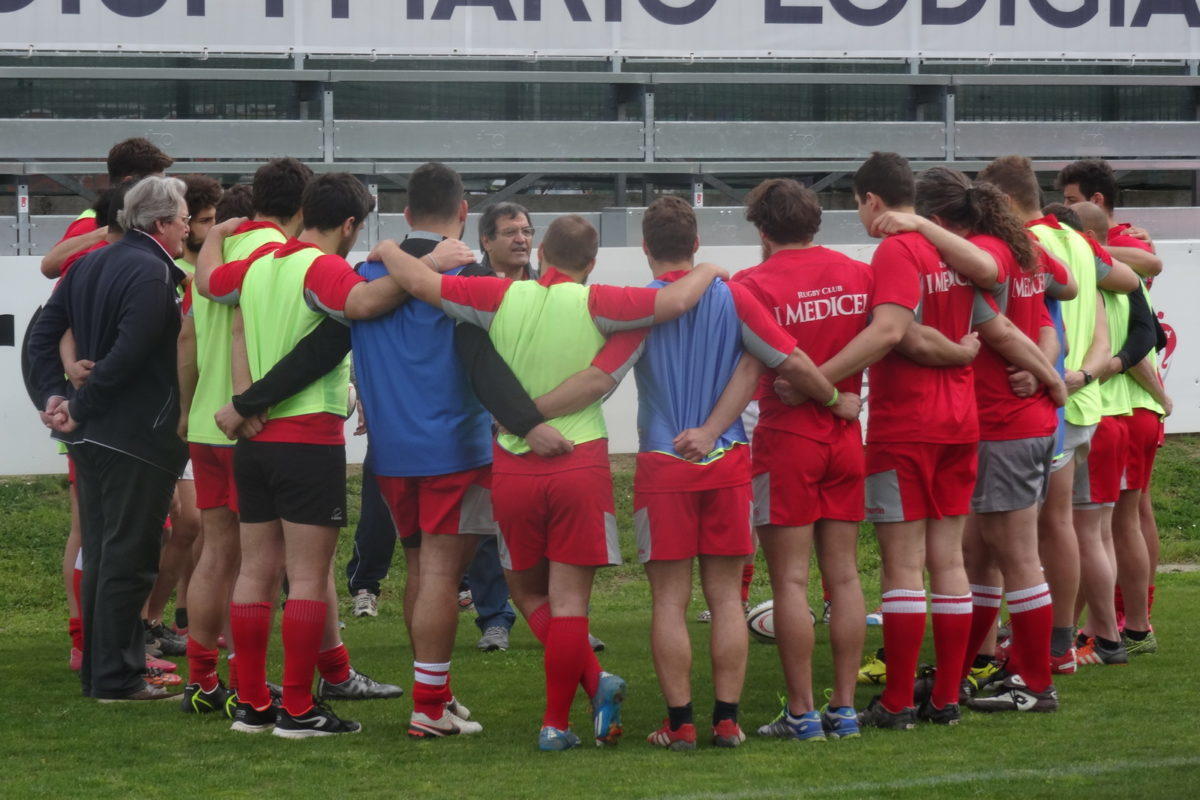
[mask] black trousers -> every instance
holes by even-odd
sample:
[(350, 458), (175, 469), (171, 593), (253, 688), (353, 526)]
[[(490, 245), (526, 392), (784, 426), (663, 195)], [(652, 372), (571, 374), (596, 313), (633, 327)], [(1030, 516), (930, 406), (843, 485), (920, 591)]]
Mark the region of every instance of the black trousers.
[(369, 454), (363, 464), (360, 517), (355, 534), (353, 554), (346, 567), (346, 572), (349, 592), (351, 596), (364, 588), (377, 596), (381, 590), (381, 581), (387, 577), (392, 562), (397, 541), (397, 534), (390, 514), (380, 492), (375, 476), (369, 467), (370, 459)]
[(84, 655), (80, 676), (84, 695), (99, 698), (121, 698), (144, 687), (145, 647), (141, 610), (153, 586), (158, 571), (164, 522), (177, 477), (162, 469), (113, 449), (85, 443), (69, 447), (76, 467), (82, 529), (83, 575), (80, 600), (84, 633)]

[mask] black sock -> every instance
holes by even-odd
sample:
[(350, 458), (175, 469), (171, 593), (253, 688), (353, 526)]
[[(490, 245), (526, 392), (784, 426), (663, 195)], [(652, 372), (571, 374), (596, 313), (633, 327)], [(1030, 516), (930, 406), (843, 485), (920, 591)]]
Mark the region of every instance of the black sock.
[(1107, 650), (1116, 650), (1121, 646), (1119, 641), (1108, 640), (1102, 637), (1096, 636), (1097, 647)]
[(720, 721), (727, 719), (736, 722), (738, 717), (739, 703), (729, 703), (718, 700), (714, 702), (713, 719), (714, 728)]
[(981, 653), (975, 657), (973, 664), (973, 668), (982, 668), (991, 664), (993, 660), (993, 656)]
[(175, 627), (179, 629), (188, 629), (188, 618), (187, 607), (175, 608)]
[(693, 723), (693, 710), (692, 703), (690, 702), (683, 706), (674, 707), (668, 706), (669, 728), (673, 731), (678, 730), (682, 725)]
[(1082, 648), (1087, 642), (1089, 637), (1081, 632), (1077, 634), (1075, 642), (1075, 647), (1078, 649)]
[(1146, 639), (1150, 631), (1139, 631), (1128, 628), (1126, 628), (1124, 632), (1132, 641), (1142, 641)]

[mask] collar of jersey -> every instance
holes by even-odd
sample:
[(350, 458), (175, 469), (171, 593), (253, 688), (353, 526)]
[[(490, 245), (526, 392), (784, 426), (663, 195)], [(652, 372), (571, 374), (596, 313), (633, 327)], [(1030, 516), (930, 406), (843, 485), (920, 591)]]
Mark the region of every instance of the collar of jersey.
[(537, 280), (537, 284), (548, 287), (556, 284), (565, 283), (579, 283), (575, 279), (553, 267), (547, 267), (545, 271)]
[(429, 241), (439, 242), (443, 241), (446, 237), (432, 232), (421, 230), (409, 231), (405, 238), (431, 240)]
[(1057, 229), (1062, 229), (1062, 226), (1053, 214), (1049, 214), (1026, 223), (1027, 228), (1039, 225), (1045, 225)]
[(293, 237), (275, 251), (276, 258), (282, 258), (293, 254), (307, 248), (319, 249), (316, 245), (308, 242), (303, 242)]
[(238, 226), (232, 235), (236, 235), (262, 229), (273, 229), (286, 236), (282, 228), (270, 221), (247, 221)]

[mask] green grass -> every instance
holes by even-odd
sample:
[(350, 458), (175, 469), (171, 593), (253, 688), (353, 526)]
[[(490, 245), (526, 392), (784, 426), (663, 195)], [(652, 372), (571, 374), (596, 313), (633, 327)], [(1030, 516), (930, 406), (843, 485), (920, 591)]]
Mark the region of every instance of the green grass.
[[(1200, 607), (1200, 575), (1161, 575), (1154, 617), (1163, 652), (1123, 668), (1092, 668), (1058, 682), (1064, 708), (1056, 715), (1029, 717), (968, 715), (956, 730), (924, 726), (911, 733), (869, 732), (859, 741), (810, 745), (752, 739), (734, 753), (703, 747), (692, 755), (653, 750), (642, 741), (665, 714), (648, 654), (649, 597), (640, 568), (632, 564), (602, 572), (593, 601), (593, 630), (610, 645), (601, 662), (629, 680), (625, 743), (615, 750), (541, 754), (534, 747), (542, 700), (541, 651), (523, 623), (517, 623), (510, 652), (483, 655), (473, 649), (477, 630), (462, 616), (453, 670), (456, 691), (486, 726), (482, 735), (468, 739), (413, 743), (405, 735), (409, 700), (338, 705), (339, 711), (365, 724), (361, 736), (298, 742), (233, 734), (221, 719), (185, 717), (170, 703), (139, 707), (100, 705), (79, 696), (78, 682), (65, 666), (67, 646), (58, 564), (68, 519), (64, 481), (57, 477), (0, 482), (0, 692), (11, 719), (0, 739), (0, 797), (40, 796), (393, 797), (704, 798), (822, 796), (877, 797), (1124, 797), (1140, 789), (1160, 798), (1193, 797), (1200, 764), (1200, 736), (1195, 729), (1194, 685), (1188, 680), (1200, 640), (1193, 609)], [(1164, 553), (1195, 559), (1200, 553), (1197, 437), (1174, 437), (1165, 449), (1155, 481)], [(410, 684), (411, 652), (398, 614), (399, 568), (385, 585), (382, 614), (375, 620), (347, 620), (346, 639), (358, 667), (379, 678)], [(742, 717), (747, 730), (773, 716), (782, 679), (774, 647), (752, 643)], [(708, 626), (690, 624), (696, 656), (695, 697), (698, 723), (703, 723), (712, 699), (706, 657)], [(616, 488), (627, 558), (632, 555), (628, 518), (632, 484), (627, 460), (618, 460)], [(818, 625), (814, 675), (817, 687), (828, 685), (830, 670), (827, 629)], [(869, 536), (864, 536), (862, 550), (868, 599), (877, 599), (876, 555)], [(576, 729), (587, 730), (589, 721), (581, 699), (573, 716)], [(767, 599), (765, 578), (756, 580), (754, 600)], [(341, 541), (338, 564), (344, 564), (351, 544), (348, 534)], [(879, 646), (879, 628), (868, 632), (868, 647)], [(863, 688), (857, 700), (863, 705), (873, 692)]]

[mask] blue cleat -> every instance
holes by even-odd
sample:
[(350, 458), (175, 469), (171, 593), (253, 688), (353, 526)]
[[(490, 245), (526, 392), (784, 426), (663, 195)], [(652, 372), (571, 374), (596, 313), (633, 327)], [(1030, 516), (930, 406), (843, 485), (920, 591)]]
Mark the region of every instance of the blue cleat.
[(626, 690), (626, 682), (618, 676), (607, 672), (601, 672), (596, 693), (592, 700), (596, 746), (616, 745), (623, 732), (621, 725), (621, 706)]
[(805, 712), (797, 719), (787, 715), (787, 723), (791, 729), (794, 738), (801, 741), (825, 741), (825, 733), (820, 713), (816, 711)]
[(548, 752), (557, 751), (563, 751), (574, 748), (580, 745), (580, 740), (578, 736), (568, 729), (559, 729), (549, 726), (544, 726), (540, 731), (538, 745), (539, 750)]
[(861, 736), (857, 720), (857, 715), (853, 707), (847, 706), (831, 708), (827, 704), (821, 711), (822, 727), (828, 737), (834, 739), (857, 738)]

